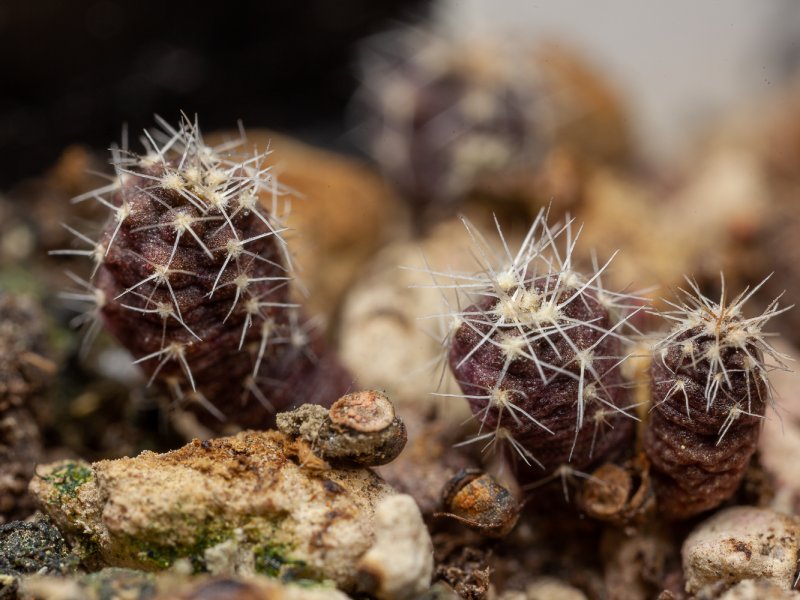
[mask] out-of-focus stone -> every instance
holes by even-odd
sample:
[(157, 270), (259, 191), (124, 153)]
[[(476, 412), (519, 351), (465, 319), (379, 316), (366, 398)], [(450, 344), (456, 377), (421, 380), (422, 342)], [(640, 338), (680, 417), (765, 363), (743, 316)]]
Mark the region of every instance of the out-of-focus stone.
[(740, 582), (720, 596), (718, 600), (797, 600), (800, 596), (800, 592), (792, 590), (787, 590), (776, 586), (769, 582), (761, 580), (753, 580), (749, 579)]
[(24, 598), (36, 598), (36, 600), (150, 600), (155, 594), (155, 578), (153, 574), (130, 569), (114, 568), (108, 568), (89, 574), (83, 574), (70, 577), (55, 577), (43, 575), (36, 575), (21, 580), (21, 590)]
[(746, 151), (722, 143), (704, 150), (694, 170), (680, 187), (666, 194), (649, 180), (609, 169), (597, 169), (586, 181), (586, 200), (577, 217), (585, 223), (582, 236), (582, 248), (595, 248), (600, 256), (607, 256), (619, 249), (625, 249), (615, 259), (613, 265), (604, 276), (604, 283), (612, 288), (635, 290), (657, 285), (666, 290), (683, 285), (684, 274), (691, 273), (699, 282), (717, 280), (720, 269), (725, 272), (727, 282), (733, 288), (744, 288), (744, 281), (752, 278), (748, 257), (743, 251), (770, 212), (769, 191), (757, 161)]
[[(268, 147), (273, 150), (266, 160), (279, 182), (292, 190), (291, 210), (286, 223), (297, 235), (286, 235), (289, 247), (296, 261), (300, 280), (309, 293), (303, 300), (304, 310), (331, 320), (337, 312), (343, 295), (378, 248), (394, 235), (407, 229), (408, 219), (403, 208), (381, 177), (366, 166), (353, 159), (317, 148), (271, 131), (252, 130), (247, 132), (247, 142), (263, 149)], [(265, 194), (261, 201), (268, 210), (271, 206), (272, 198)]]
[(44, 576), (33, 576), (22, 581), (21, 590), (26, 596), (40, 600), (347, 600), (348, 596), (332, 587), (307, 583), (296, 585), (261, 576), (227, 577), (182, 574), (175, 572), (168, 572), (157, 575), (137, 570), (117, 568), (106, 568), (97, 572), (68, 578), (59, 578)]
[(394, 493), (388, 485), (368, 469), (328, 470), (305, 469), (294, 460), (298, 453), (293, 440), (278, 432), (244, 431), (235, 436), (201, 442), (196, 440), (176, 451), (163, 454), (144, 452), (135, 458), (101, 461), (92, 465), (62, 462), (41, 467), (30, 487), (42, 509), (51, 516), (72, 543), (83, 553), (85, 562), (155, 571), (169, 566), (181, 558), (188, 558), (194, 568), (205, 569), (216, 564), (226, 564), (224, 555), (238, 557), (222, 571), (241, 573), (258, 572), (270, 575), (332, 581), (347, 590), (356, 584), (356, 565), (373, 544), (379, 526), (374, 513), (377, 504)]
[(587, 600), (586, 595), (580, 590), (560, 580), (549, 577), (543, 577), (534, 580), (526, 587), (525, 591), (507, 591), (499, 596), (499, 600)]
[(27, 518), (33, 512), (33, 503), (27, 492), (28, 483), (33, 475), (35, 464), (42, 460), (44, 452), (38, 425), (35, 418), (34, 404), (45, 388), (45, 382), (57, 369), (57, 365), (49, 358), (46, 337), (46, 319), (43, 309), (32, 296), (6, 293), (0, 290), (0, 524), (10, 520)]
[(741, 506), (723, 510), (700, 524), (684, 542), (682, 550), (683, 565), (687, 592), (697, 594), (709, 589), (721, 592), (720, 588), (747, 579), (761, 579), (785, 590), (791, 588), (797, 564), (800, 528), (796, 519), (770, 510)]
[(604, 533), (601, 541), (600, 554), (604, 563), (604, 582), (610, 598), (617, 600), (650, 600), (666, 587), (670, 573), (670, 568), (674, 565), (679, 570), (679, 544), (671, 538), (669, 531), (655, 527), (641, 529), (631, 534), (622, 529), (608, 528)]
[(318, 586), (304, 586), (283, 584), (274, 580), (260, 577), (256, 578), (215, 578), (185, 584), (160, 592), (153, 600), (347, 600), (348, 596), (332, 587)]
[[(797, 514), (800, 510), (800, 463), (794, 458), (800, 455), (800, 372), (795, 369), (791, 371), (777, 370), (770, 371), (770, 383), (778, 400), (777, 412), (775, 406), (768, 406), (759, 442), (758, 451), (761, 464), (767, 473), (774, 478), (774, 496), (771, 503), (771, 508), (787, 514)], [(775, 340), (773, 344), (776, 349), (787, 356), (789, 364), (796, 365), (800, 355), (797, 349), (779, 340)]]
[(363, 557), (358, 565), (359, 573), (359, 588), (383, 600), (410, 600), (419, 597), (429, 588), (433, 571), (433, 547), (426, 527), (421, 517), (419, 510), (411, 497), (406, 495), (396, 495), (382, 500), (377, 506), (375, 512), (375, 527), (376, 543)]

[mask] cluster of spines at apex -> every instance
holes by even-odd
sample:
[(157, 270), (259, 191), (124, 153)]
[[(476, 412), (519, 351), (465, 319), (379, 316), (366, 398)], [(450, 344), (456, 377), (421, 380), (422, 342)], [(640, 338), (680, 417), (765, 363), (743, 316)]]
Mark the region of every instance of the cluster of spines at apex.
[[(754, 403), (761, 407), (774, 403), (774, 389), (767, 375), (771, 370), (789, 370), (787, 363), (790, 357), (779, 351), (768, 341), (769, 337), (777, 335), (763, 331), (765, 324), (774, 317), (794, 307), (780, 307), (779, 301), (783, 293), (771, 301), (761, 313), (753, 317), (744, 317), (743, 307), (762, 287), (771, 278), (771, 274), (751, 289), (747, 287), (732, 300), (728, 300), (725, 277), (720, 273), (720, 298), (717, 302), (702, 294), (697, 282), (686, 277), (689, 289), (679, 288), (676, 302), (665, 300), (671, 309), (655, 313), (673, 324), (671, 331), (653, 345), (653, 358), (661, 362), (670, 375), (670, 379), (656, 383), (671, 384), (664, 397), (654, 404), (651, 410), (674, 397), (684, 399), (686, 418), (692, 420), (688, 387), (691, 383), (686, 376), (667, 364), (666, 357), (672, 349), (679, 353), (682, 368), (697, 372), (706, 371), (702, 392), (705, 403), (705, 413), (714, 410), (720, 395), (729, 396), (733, 387), (732, 378), (737, 372), (745, 376), (746, 400), (733, 397), (718, 432), (717, 444), (721, 443), (729, 430), (742, 415), (762, 419), (766, 417), (754, 411)], [(725, 357), (731, 352), (744, 354), (741, 368), (730, 368)], [(753, 398), (750, 390), (755, 390), (759, 396)], [(760, 395), (763, 388), (765, 396)]]
[[(461, 444), (484, 442), (483, 451), (507, 444), (527, 465), (542, 463), (514, 437), (513, 424), (526, 419), (539, 427), (545, 436), (554, 433), (524, 410), (514, 397), (522, 392), (503, 388), (503, 382), (512, 363), (518, 359), (530, 360), (544, 385), (563, 375), (578, 382), (578, 393), (575, 399), (575, 439), (588, 422), (593, 428), (590, 456), (600, 429), (608, 425), (608, 417), (616, 413), (637, 421), (635, 405), (618, 406), (611, 401), (611, 392), (603, 378), (622, 365), (629, 355), (606, 357), (593, 352), (608, 338), (615, 338), (623, 349), (631, 344), (631, 333), (639, 334), (631, 320), (648, 302), (640, 293), (629, 294), (610, 291), (604, 287), (602, 277), (614, 256), (601, 266), (593, 255), (591, 272), (588, 276), (575, 269), (573, 256), (581, 230), (573, 228), (574, 221), (568, 216), (563, 224), (548, 226), (548, 210), (541, 209), (516, 252), (512, 251), (496, 218), (499, 245), (492, 244), (467, 219), (463, 219), (479, 269), (468, 274), (424, 268), (434, 282), (427, 286), (441, 289), (446, 311), (434, 316), (446, 323), (441, 360), (446, 361), (455, 331), (464, 326), (475, 332), (479, 340), (455, 367), (460, 367), (486, 344), (496, 347), (504, 358), (504, 364), (493, 386), (484, 388), (485, 395), (443, 394), (438, 395), (485, 401), (485, 407), (472, 416), (479, 421), (478, 433)], [(572, 301), (588, 304), (590, 298), (608, 312), (610, 325), (604, 326), (600, 318), (577, 322), (562, 311)], [(591, 347), (579, 348), (568, 333), (577, 327), (588, 327), (599, 335)], [(548, 344), (562, 362), (558, 364), (547, 362), (536, 353), (535, 344)], [(489, 411), (496, 411), (496, 426), (490, 431), (484, 431)], [(613, 365), (600, 371), (595, 367), (595, 360), (613, 359)], [(568, 356), (561, 356), (555, 342), (564, 342), (570, 351)], [(588, 418), (586, 408), (591, 401), (601, 406)], [(489, 310), (480, 310), (480, 300), (491, 299)], [(448, 299), (444, 290), (456, 290), (455, 300)]]
[[(66, 274), (80, 289), (61, 294), (63, 298), (88, 304), (90, 308), (74, 319), (76, 324), (87, 328), (81, 351), (86, 352), (100, 329), (100, 314), (106, 303), (113, 301), (127, 310), (161, 316), (163, 323), (161, 346), (158, 351), (137, 358), (135, 363), (158, 360), (151, 382), (166, 363), (172, 361), (178, 363), (195, 393), (195, 381), (185, 355), (187, 347), (202, 340), (184, 319), (169, 277), (177, 273), (192, 276), (197, 274), (172, 267), (180, 241), (189, 235), (206, 256), (213, 260), (224, 257), (208, 295), (210, 299), (219, 288), (234, 286), (234, 297), (224, 321), (238, 308), (246, 314), (238, 342), (241, 351), (250, 327), (259, 327), (260, 336), (248, 389), (264, 404), (270, 404), (253, 382), (257, 378), (268, 344), (288, 344), (305, 353), (311, 322), (303, 322), (294, 303), (286, 302), (273, 303), (248, 293), (250, 284), (271, 280), (276, 284), (270, 292), (295, 280), (294, 265), (283, 233), (288, 230), (284, 222), (291, 208), (292, 191), (280, 184), (265, 162), (271, 150), (242, 152), (247, 137), (240, 123), (238, 138), (213, 146), (205, 143), (197, 121), (183, 115), (177, 128), (156, 115), (157, 128), (144, 131), (141, 141), (146, 153), (138, 154), (128, 149), (127, 134), (123, 132), (122, 144), (111, 148), (113, 174), (108, 184), (73, 198), (71, 202), (96, 201), (110, 211), (110, 223), (98, 240), (68, 225), (64, 226), (84, 248), (56, 250), (50, 254), (81, 256), (91, 259), (94, 266), (87, 280), (70, 271)], [(135, 208), (126, 196), (126, 191), (143, 194), (164, 208), (172, 219), (145, 225), (132, 231), (171, 228), (175, 238), (170, 255), (160, 264), (137, 254), (138, 259), (150, 265), (151, 274), (111, 299), (94, 284), (95, 277), (115, 242), (124, 223), (133, 216)], [(210, 247), (192, 226), (200, 222), (220, 222), (216, 233), (228, 227), (232, 234), (222, 247)], [(232, 221), (241, 213), (254, 215), (267, 229), (261, 234), (242, 239)], [(279, 262), (248, 250), (248, 244), (267, 236), (274, 238), (280, 254)], [(261, 261), (280, 271), (282, 275), (273, 277), (250, 277), (245, 262)], [(200, 216), (192, 216), (165, 201), (164, 195), (154, 192), (158, 188), (174, 192)], [(166, 337), (167, 320), (175, 320), (188, 334), (188, 341), (171, 341)], [(288, 312), (287, 327), (279, 327), (261, 309), (276, 306)], [(169, 291), (170, 301), (156, 301), (152, 296), (159, 287)], [(169, 384), (178, 399), (184, 395), (179, 382)], [(263, 211), (260, 197), (271, 197), (271, 210)], [(126, 186), (132, 178), (147, 181), (147, 185)], [(139, 291), (146, 283), (152, 290), (149, 296)], [(209, 411), (221, 418), (218, 410), (208, 405)], [(138, 298), (136, 303), (126, 302), (126, 296)], [(235, 276), (223, 278), (232, 269), (236, 270)]]

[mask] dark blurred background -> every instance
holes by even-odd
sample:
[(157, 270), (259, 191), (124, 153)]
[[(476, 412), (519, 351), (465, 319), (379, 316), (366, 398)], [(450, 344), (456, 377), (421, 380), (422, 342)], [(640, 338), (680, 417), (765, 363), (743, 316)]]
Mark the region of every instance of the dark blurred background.
[(0, 191), (20, 180), (37, 174), (52, 164), (65, 147), (76, 142), (103, 149), (119, 137), (123, 122), (134, 133), (149, 125), (155, 112), (173, 121), (180, 110), (201, 115), (204, 130), (235, 127), (238, 118), (248, 127), (268, 127), (343, 150), (349, 146), (342, 115), (355, 87), (355, 44), (359, 39), (400, 22), (412, 22), (426, 16), (428, 0), (321, 0), (215, 3), (207, 7), (185, 0), (141, 0), (134, 2), (107, 0), (0, 0)]

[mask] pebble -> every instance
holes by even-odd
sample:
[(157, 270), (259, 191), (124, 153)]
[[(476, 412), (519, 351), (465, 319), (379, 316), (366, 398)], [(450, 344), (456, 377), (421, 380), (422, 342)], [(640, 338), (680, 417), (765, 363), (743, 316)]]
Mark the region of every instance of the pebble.
[(797, 564), (800, 529), (795, 518), (767, 509), (742, 506), (725, 509), (717, 513), (696, 527), (683, 544), (682, 553), (683, 565), (687, 593), (698, 594), (707, 589), (735, 584), (746, 579), (762, 580), (784, 590), (791, 589)]

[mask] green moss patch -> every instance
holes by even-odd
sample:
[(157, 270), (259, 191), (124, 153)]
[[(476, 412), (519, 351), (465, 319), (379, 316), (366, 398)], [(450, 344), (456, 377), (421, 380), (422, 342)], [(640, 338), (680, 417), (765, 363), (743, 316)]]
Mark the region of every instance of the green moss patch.
[(65, 496), (73, 499), (76, 496), (78, 488), (85, 483), (93, 479), (93, 473), (91, 469), (84, 464), (69, 462), (57, 468), (42, 478), (54, 487), (55, 492), (51, 500), (61, 502)]
[(201, 531), (198, 535), (194, 544), (188, 545), (182, 544), (174, 545), (151, 543), (140, 541), (134, 541), (133, 545), (136, 549), (137, 558), (156, 571), (168, 568), (178, 559), (189, 559), (195, 573), (206, 572), (206, 568), (204, 554), (205, 550), (232, 538), (232, 534), (228, 532), (221, 532)]

